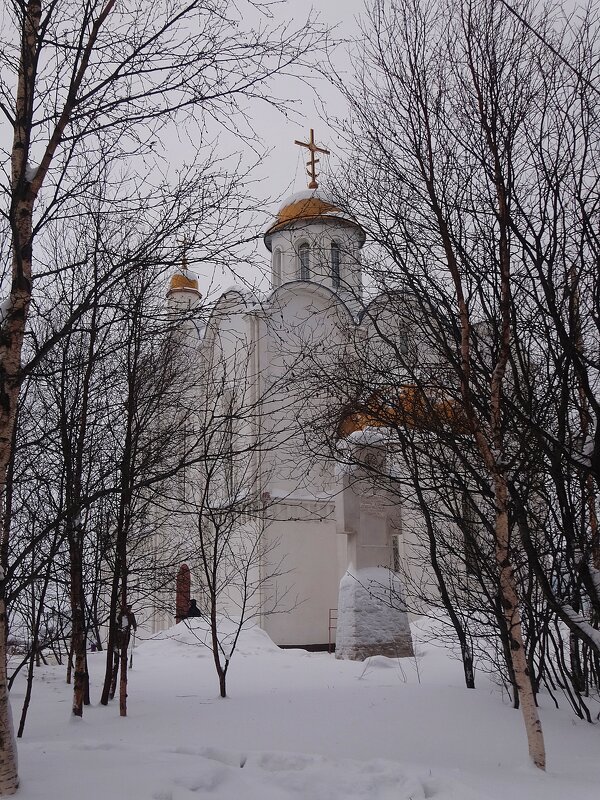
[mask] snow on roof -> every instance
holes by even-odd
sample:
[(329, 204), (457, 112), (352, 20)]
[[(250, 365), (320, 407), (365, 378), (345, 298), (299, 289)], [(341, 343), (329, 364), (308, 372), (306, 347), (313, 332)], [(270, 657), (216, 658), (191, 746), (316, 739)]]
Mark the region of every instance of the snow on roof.
[(328, 203), (335, 205), (334, 199), (327, 193), (320, 189), (314, 190), (307, 189), (293, 194), (286, 198), (278, 209), (277, 214), (281, 213), (286, 207), (296, 202), (316, 198)]
[(369, 426), (351, 433), (340, 442), (338, 446), (343, 447), (344, 443), (354, 445), (360, 445), (364, 446), (382, 444), (387, 443), (390, 439), (391, 433), (389, 428)]
[(187, 268), (182, 266), (179, 266), (177, 272), (181, 275), (187, 279), (191, 281), (198, 281), (198, 275)]
[(237, 293), (250, 305), (255, 305), (260, 302), (258, 296), (251, 288), (234, 283), (222, 290), (221, 297), (229, 293)]

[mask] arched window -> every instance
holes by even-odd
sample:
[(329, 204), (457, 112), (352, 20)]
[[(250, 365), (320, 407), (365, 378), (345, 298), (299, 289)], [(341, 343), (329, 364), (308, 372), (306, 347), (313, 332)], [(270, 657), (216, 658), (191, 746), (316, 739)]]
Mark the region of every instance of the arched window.
[(337, 242), (333, 241), (330, 248), (331, 262), (331, 273), (332, 285), (334, 289), (338, 289), (340, 285), (340, 275), (341, 253), (340, 247)]
[(275, 288), (281, 285), (282, 279), (281, 266), (282, 260), (282, 256), (281, 251), (278, 247), (273, 254), (273, 285)]
[(310, 280), (310, 251), (308, 243), (302, 243), (298, 249), (298, 253), (300, 268), (300, 280)]

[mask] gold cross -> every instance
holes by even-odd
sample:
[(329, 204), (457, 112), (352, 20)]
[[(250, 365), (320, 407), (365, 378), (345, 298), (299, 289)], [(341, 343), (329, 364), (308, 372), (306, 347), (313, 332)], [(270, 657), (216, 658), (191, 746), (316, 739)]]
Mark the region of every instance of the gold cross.
[(315, 153), (320, 153), (329, 155), (331, 152), (316, 145), (314, 139), (314, 130), (310, 128), (310, 135), (309, 142), (307, 143), (295, 140), (295, 144), (307, 148), (310, 152), (310, 159), (306, 163), (309, 168), (307, 172), (311, 180), (308, 186), (309, 189), (314, 189), (318, 188), (316, 166), (320, 159), (315, 158)]

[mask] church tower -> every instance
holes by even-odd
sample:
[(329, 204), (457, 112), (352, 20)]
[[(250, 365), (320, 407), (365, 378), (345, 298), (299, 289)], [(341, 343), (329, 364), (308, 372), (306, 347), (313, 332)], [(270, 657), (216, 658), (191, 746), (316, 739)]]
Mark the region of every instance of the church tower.
[(202, 298), (202, 294), (198, 288), (198, 279), (194, 274), (189, 271), (184, 263), (171, 277), (167, 294), (167, 306), (169, 310), (175, 313), (182, 313), (186, 311), (190, 311), (197, 306)]
[(362, 280), (360, 260), (360, 252), (365, 240), (365, 233), (357, 222), (348, 214), (340, 210), (326, 193), (319, 189), (316, 177), (316, 152), (329, 153), (325, 149), (317, 147), (314, 142), (314, 133), (311, 128), (309, 143), (295, 142), (309, 149), (311, 155), (308, 173), (311, 178), (308, 190), (297, 193), (286, 199), (278, 211), (275, 221), (264, 234), (265, 245), (271, 253), (271, 280), (274, 290), (284, 283), (300, 280), (313, 282), (326, 286), (346, 300), (360, 297), (362, 293)]
[(202, 298), (202, 294), (199, 290), (198, 277), (188, 269), (187, 259), (184, 251), (181, 264), (170, 278), (169, 287), (167, 293), (167, 306), (170, 312), (175, 313), (182, 313), (190, 311), (198, 306)]

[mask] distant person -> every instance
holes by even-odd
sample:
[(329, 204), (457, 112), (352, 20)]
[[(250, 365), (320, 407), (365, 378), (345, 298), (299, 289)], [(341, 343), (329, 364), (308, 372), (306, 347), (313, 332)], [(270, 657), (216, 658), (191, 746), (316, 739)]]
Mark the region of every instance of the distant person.
[(187, 617), (201, 617), (201, 612), (197, 606), (197, 601), (194, 599), (190, 599), (189, 609), (188, 610)]
[(117, 647), (119, 648), (123, 647), (128, 648), (132, 630), (137, 631), (137, 621), (130, 605), (127, 605), (125, 612), (121, 611), (117, 618)]

